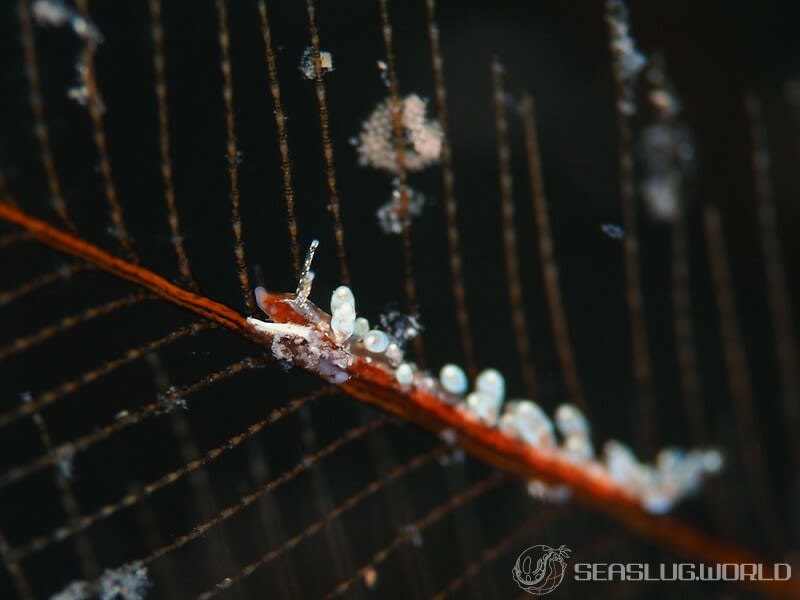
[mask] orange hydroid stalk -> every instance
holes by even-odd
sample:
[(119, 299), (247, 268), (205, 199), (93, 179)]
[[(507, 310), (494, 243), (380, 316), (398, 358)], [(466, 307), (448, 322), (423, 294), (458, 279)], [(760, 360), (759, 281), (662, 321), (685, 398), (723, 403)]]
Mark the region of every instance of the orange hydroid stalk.
[[(433, 378), (403, 360), (402, 354), (392, 354), (393, 341), (383, 339), (379, 330), (369, 330), (355, 318), (355, 302), (351, 292), (343, 286), (333, 292), (331, 316), (314, 306), (307, 298), (313, 276), (308, 259), (296, 294), (272, 294), (260, 288), (255, 292), (258, 305), (270, 316), (271, 322), (248, 319), (223, 304), (177, 286), (149, 270), (116, 257), (19, 210), (7, 202), (0, 202), (0, 218), (21, 226), (46, 245), (85, 260), (100, 269), (148, 289), (161, 298), (189, 310), (270, 349), (278, 360), (287, 360), (337, 384), (352, 397), (374, 405), (437, 434), (489, 464), (550, 489), (568, 490), (576, 500), (611, 517), (628, 529), (679, 554), (710, 563), (765, 563), (769, 562), (739, 547), (715, 539), (674, 519), (647, 512), (637, 491), (627, 488), (598, 462), (576, 460), (559, 447), (526, 443), (503, 426), (507, 413), (499, 419), (482, 405), (470, 402), (473, 394), (489, 394), (498, 383), (487, 377), (477, 379), (478, 392), (469, 395), (466, 404), (461, 396), (449, 392)], [(800, 586), (790, 581), (742, 582), (772, 597), (794, 598), (800, 596)], [(567, 428), (556, 414), (557, 427), (564, 435)]]
[(147, 269), (114, 256), (98, 247), (66, 233), (38, 219), (27, 214), (6, 202), (0, 202), (0, 217), (23, 227), (41, 242), (55, 249), (84, 260), (96, 267), (147, 289), (159, 297), (189, 310), (250, 339), (254, 338), (244, 316), (227, 306), (174, 284), (162, 277)]

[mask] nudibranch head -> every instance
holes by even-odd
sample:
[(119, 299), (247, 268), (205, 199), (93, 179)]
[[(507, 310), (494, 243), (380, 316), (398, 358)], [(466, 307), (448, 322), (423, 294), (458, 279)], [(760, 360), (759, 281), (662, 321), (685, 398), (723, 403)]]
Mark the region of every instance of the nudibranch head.
[(301, 304), (296, 294), (292, 293), (273, 293), (260, 286), (254, 290), (257, 306), (275, 323), (293, 323), (306, 325), (310, 322), (317, 322), (329, 320), (326, 314), (307, 300)]

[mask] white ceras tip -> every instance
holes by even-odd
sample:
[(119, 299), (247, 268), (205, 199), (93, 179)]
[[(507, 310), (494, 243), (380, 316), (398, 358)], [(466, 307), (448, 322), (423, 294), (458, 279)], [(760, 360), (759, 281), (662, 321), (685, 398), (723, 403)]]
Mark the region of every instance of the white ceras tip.
[(398, 383), (404, 386), (410, 385), (413, 382), (414, 374), (413, 368), (407, 363), (402, 363), (395, 371), (395, 378)]
[(472, 412), (483, 421), (492, 425), (496, 424), (505, 393), (505, 384), (503, 376), (497, 371), (493, 369), (488, 369), (481, 372), (476, 379), (474, 391), (467, 396), (467, 405)]
[(440, 369), (439, 378), (441, 386), (447, 391), (454, 394), (463, 394), (467, 391), (468, 383), (466, 375), (462, 369), (456, 365), (452, 364), (447, 364)]
[(362, 340), (368, 333), (370, 329), (369, 322), (366, 318), (362, 317), (356, 317), (353, 335), (357, 340)]
[(569, 404), (563, 404), (558, 407), (555, 414), (555, 419), (556, 425), (560, 433), (566, 438), (574, 436), (578, 436), (585, 439), (589, 438), (589, 425), (587, 419), (579, 409), (573, 405)]
[(594, 458), (594, 449), (592, 443), (588, 438), (579, 434), (577, 435), (571, 435), (566, 438), (563, 445), (564, 451), (568, 458), (576, 462), (581, 462), (590, 460)]
[(355, 299), (353, 294), (349, 287), (343, 285), (336, 288), (332, 293), (330, 306), (332, 314), (345, 303), (349, 303), (355, 311)]
[(466, 400), (467, 405), (470, 411), (482, 421), (490, 425), (496, 425), (502, 400), (483, 391), (476, 391), (467, 395)]
[(641, 478), (641, 467), (632, 451), (626, 445), (614, 440), (609, 440), (604, 446), (604, 454), (605, 464), (611, 479), (624, 488), (633, 489)]
[(366, 350), (373, 353), (383, 353), (389, 345), (389, 337), (385, 332), (378, 330), (370, 330), (364, 337), (362, 341)]
[(333, 312), (331, 318), (331, 327), (335, 341), (340, 345), (353, 335), (355, 328), (356, 315), (354, 305), (346, 301), (340, 304)]
[(501, 373), (494, 369), (486, 369), (480, 373), (476, 379), (475, 386), (477, 392), (482, 392), (502, 403), (505, 393), (505, 382)]
[(555, 435), (553, 425), (549, 418), (537, 404), (528, 400), (516, 400), (508, 403), (499, 423), (500, 428), (505, 434), (523, 441), (528, 444), (539, 447), (551, 447), (555, 445)]
[(387, 359), (391, 365), (395, 367), (399, 366), (403, 359), (404, 355), (403, 351), (397, 343), (390, 342), (387, 347), (384, 353)]

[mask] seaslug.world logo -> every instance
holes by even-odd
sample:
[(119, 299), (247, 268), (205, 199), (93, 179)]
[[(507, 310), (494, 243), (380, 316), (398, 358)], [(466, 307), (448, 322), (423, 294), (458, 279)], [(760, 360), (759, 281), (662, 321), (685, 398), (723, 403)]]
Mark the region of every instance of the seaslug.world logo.
[(563, 545), (558, 548), (553, 548), (546, 545), (537, 545), (528, 548), (519, 555), (512, 571), (513, 579), (523, 591), (533, 595), (544, 595), (550, 593), (560, 585), (564, 578), (566, 570), (566, 561), (571, 550)]

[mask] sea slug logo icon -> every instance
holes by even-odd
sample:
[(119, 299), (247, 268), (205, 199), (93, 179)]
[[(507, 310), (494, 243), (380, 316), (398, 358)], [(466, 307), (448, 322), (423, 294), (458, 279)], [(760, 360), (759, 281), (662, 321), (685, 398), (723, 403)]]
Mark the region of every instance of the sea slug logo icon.
[(528, 548), (519, 555), (512, 571), (513, 578), (522, 590), (533, 595), (544, 595), (551, 592), (560, 585), (564, 577), (566, 566), (566, 560), (571, 550), (563, 545), (556, 549), (545, 545), (537, 545)]

